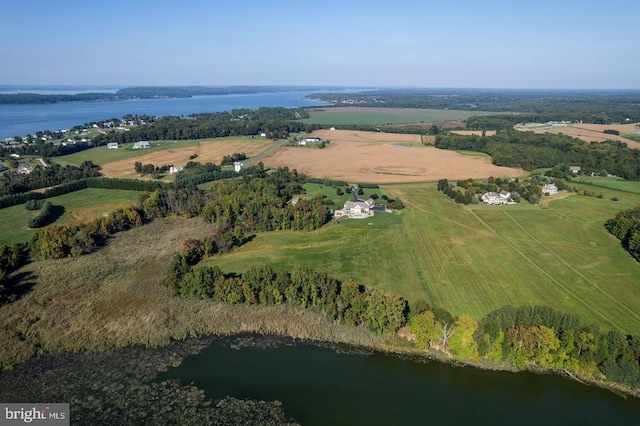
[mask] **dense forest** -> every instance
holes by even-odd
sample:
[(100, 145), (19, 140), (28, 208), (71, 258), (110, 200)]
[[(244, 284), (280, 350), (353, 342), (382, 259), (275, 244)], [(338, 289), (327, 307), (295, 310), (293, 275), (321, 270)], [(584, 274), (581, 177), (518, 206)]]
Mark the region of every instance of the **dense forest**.
[[(402, 108), (424, 108), (519, 113), (515, 118), (517, 122), (534, 121), (562, 120), (604, 124), (629, 121), (634, 122), (640, 121), (640, 91), (634, 90), (623, 91), (565, 90), (438, 89), (390, 89), (386, 90), (375, 90), (347, 93), (317, 93), (309, 97), (343, 106), (391, 107)], [(472, 124), (474, 129), (493, 129), (496, 127)], [(520, 114), (536, 115), (540, 120), (525, 119)], [(491, 120), (491, 117), (478, 117), (473, 120)]]
[(640, 151), (628, 148), (625, 144), (617, 141), (610, 141), (599, 143), (588, 143), (562, 134), (540, 134), (511, 130), (498, 132), (493, 136), (462, 135), (450, 134), (441, 134), (436, 137), (435, 147), (442, 149), (478, 151), (490, 154), (493, 164), (511, 167), (520, 167), (526, 170), (532, 170), (537, 168), (552, 167), (559, 163), (581, 167), (583, 173), (611, 174), (628, 179), (640, 179)]

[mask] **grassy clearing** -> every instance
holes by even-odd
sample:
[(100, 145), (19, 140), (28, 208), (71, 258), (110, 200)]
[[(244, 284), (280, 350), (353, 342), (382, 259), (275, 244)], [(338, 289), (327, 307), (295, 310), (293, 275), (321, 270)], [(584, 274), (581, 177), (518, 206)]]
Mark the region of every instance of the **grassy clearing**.
[(474, 115), (489, 115), (489, 112), (477, 111), (444, 110), (428, 109), (390, 108), (338, 107), (340, 108), (314, 109), (309, 109), (310, 118), (301, 120), (302, 122), (311, 124), (332, 125), (373, 125), (438, 122), (460, 120), (465, 120)]
[[(90, 188), (47, 199), (55, 206), (63, 206), (65, 211), (60, 218), (55, 221), (55, 225), (78, 222), (86, 222), (116, 209), (131, 205), (137, 201), (140, 195), (139, 191)], [(0, 245), (26, 241), (30, 240), (35, 231), (27, 227), (27, 223), (30, 218), (38, 214), (38, 211), (27, 211), (22, 204), (0, 209)]]

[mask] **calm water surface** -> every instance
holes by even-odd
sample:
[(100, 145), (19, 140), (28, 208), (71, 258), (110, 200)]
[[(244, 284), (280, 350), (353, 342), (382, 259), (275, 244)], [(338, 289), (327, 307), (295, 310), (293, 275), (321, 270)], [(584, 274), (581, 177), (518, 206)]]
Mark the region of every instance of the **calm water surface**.
[(284, 340), (275, 348), (244, 347), (240, 349), (230, 348), (231, 339), (216, 341), (199, 354), (189, 357), (179, 366), (161, 374), (156, 380), (178, 379), (184, 384), (192, 383), (205, 391), (208, 397), (216, 399), (230, 395), (237, 398), (282, 401), (285, 412), (304, 425), (412, 425), (416, 424), (533, 425), (635, 425), (640, 424), (640, 399), (623, 399), (608, 391), (582, 385), (559, 377), (526, 373), (489, 372), (471, 368), (456, 367), (436, 362), (423, 363), (382, 354), (358, 355), (337, 353), (332, 349)]
[(286, 92), (206, 96), (199, 96), (187, 98), (133, 100), (114, 102), (76, 102), (35, 105), (0, 105), (0, 138), (31, 135), (38, 131), (68, 129), (85, 123), (121, 117), (127, 114), (150, 115), (174, 115), (178, 116), (199, 113), (226, 111), (243, 108), (256, 109), (260, 107), (295, 107), (324, 105), (324, 102), (306, 99), (305, 96), (319, 91), (290, 91)]

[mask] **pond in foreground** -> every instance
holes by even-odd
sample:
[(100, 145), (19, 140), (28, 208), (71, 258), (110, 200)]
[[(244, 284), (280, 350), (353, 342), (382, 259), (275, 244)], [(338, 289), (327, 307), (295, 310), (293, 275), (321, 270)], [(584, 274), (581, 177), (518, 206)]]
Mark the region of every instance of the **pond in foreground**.
[(471, 424), (588, 424), (628, 425), (640, 423), (640, 400), (631, 398), (626, 400), (606, 390), (587, 386), (557, 376), (487, 371), (457, 367), (437, 362), (419, 362), (383, 354), (352, 354), (338, 353), (333, 349), (287, 340), (267, 340), (268, 345), (242, 344), (244, 340), (223, 339), (215, 341), (200, 353), (189, 357), (179, 366), (159, 375), (156, 380), (178, 379), (184, 384), (192, 383), (205, 391), (207, 397), (218, 399), (228, 395), (238, 398), (282, 401), (285, 412), (303, 425), (338, 425)]

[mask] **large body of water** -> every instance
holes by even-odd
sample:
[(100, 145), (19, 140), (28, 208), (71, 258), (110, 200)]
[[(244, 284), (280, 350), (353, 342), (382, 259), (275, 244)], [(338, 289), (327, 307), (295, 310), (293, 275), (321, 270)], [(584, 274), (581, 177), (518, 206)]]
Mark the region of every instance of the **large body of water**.
[[(17, 136), (24, 136), (40, 131), (48, 130), (53, 131), (72, 128), (77, 125), (114, 118), (122, 118), (125, 114), (152, 115), (158, 116), (169, 115), (178, 116), (199, 113), (226, 111), (243, 108), (256, 109), (262, 107), (283, 107), (318, 106), (326, 103), (304, 98), (313, 92), (308, 91), (288, 91), (267, 93), (205, 96), (199, 96), (188, 98), (152, 99), (131, 100), (115, 102), (75, 102), (51, 104), (0, 105), (0, 139)], [(40, 91), (40, 93), (63, 93), (60, 91)]]
[(437, 362), (419, 362), (383, 354), (338, 354), (332, 349), (291, 341), (284, 341), (276, 347), (247, 346), (234, 350), (231, 338), (214, 342), (199, 354), (190, 356), (179, 366), (161, 374), (156, 380), (178, 379), (184, 384), (193, 384), (204, 391), (207, 397), (217, 399), (228, 395), (238, 398), (282, 401), (285, 412), (303, 425), (381, 425), (460, 424), (488, 425), (505, 424), (532, 425), (633, 425), (640, 423), (640, 400), (631, 398), (626, 400), (606, 390), (586, 386), (561, 377), (526, 373), (493, 372), (453, 366)]

